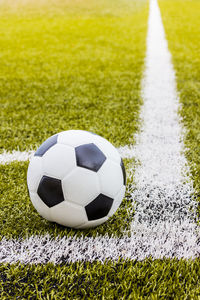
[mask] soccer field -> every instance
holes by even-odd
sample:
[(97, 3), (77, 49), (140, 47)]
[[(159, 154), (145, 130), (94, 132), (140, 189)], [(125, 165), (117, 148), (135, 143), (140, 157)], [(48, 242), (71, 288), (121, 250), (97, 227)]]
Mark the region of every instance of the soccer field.
[[(200, 117), (199, 112), (200, 99), (199, 86), (200, 62), (199, 52), (200, 30), (200, 3), (196, 0), (161, 0), (157, 1), (133, 0), (100, 0), (16, 1), (0, 1), (0, 103), (1, 107), (0, 182), (0, 291), (1, 299), (198, 299), (200, 295), (199, 241), (200, 237), (198, 222), (198, 200), (200, 187), (199, 128)], [(28, 159), (36, 149), (47, 137), (61, 131), (71, 129), (83, 129), (102, 135), (117, 147), (125, 163), (127, 174), (127, 188), (125, 197), (115, 215), (105, 223), (93, 229), (75, 230), (63, 227), (45, 220), (34, 209), (29, 198), (26, 183)]]

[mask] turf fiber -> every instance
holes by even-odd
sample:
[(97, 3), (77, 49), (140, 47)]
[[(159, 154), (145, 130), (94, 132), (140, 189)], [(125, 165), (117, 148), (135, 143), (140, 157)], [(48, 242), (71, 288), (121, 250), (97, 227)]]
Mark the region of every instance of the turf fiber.
[(92, 263), (88, 262), (80, 262), (68, 264), (65, 263), (55, 267), (53, 264), (41, 265), (8, 265), (0, 265), (0, 291), (2, 300), (13, 299), (57, 299), (131, 299), (174, 299), (178, 300), (183, 299), (199, 299), (200, 293), (200, 270), (198, 260), (192, 261), (187, 261), (183, 260), (179, 261), (175, 259), (155, 260), (148, 259), (143, 262), (127, 261), (122, 261), (120, 258), (118, 262), (107, 261), (104, 265), (97, 261)]
[[(146, 1), (134, 1), (120, 0), (113, 2), (88, 0), (83, 2), (79, 1), (59, 1), (55, 2), (39, 1), (1, 1), (0, 35), (1, 55), (0, 87), (1, 125), (0, 132), (1, 140), (0, 151), (34, 149), (48, 137), (57, 132), (69, 129), (83, 129), (98, 133), (109, 139), (116, 146), (134, 143), (133, 135), (139, 127), (139, 109), (142, 102), (140, 92), (142, 75), (144, 63), (148, 8)], [(77, 231), (66, 229), (62, 227), (48, 222), (39, 217), (29, 200), (26, 184), (27, 163), (14, 163), (1, 166), (1, 200), (0, 204), (1, 210), (1, 237), (22, 237), (34, 234), (44, 234), (48, 232), (55, 236), (81, 234)], [(126, 197), (117, 214), (104, 225), (100, 226), (96, 229), (84, 231), (85, 235), (107, 234), (120, 236), (123, 232), (129, 228), (131, 215), (127, 212), (131, 206), (130, 191), (128, 187)], [(126, 160), (125, 165), (130, 165), (131, 161)]]
[[(142, 102), (140, 94), (144, 58), (147, 23), (147, 7), (145, 1), (128, 1), (122, 0), (110, 1), (109, 6), (107, 1), (60, 1), (56, 3), (52, 1), (30, 2), (12, 1), (1, 1), (0, 36), (1, 53), (0, 68), (0, 104), (1, 110), (0, 151), (18, 149), (23, 150), (34, 149), (46, 138), (56, 132), (69, 129), (86, 129), (102, 135), (107, 138), (117, 146), (133, 143), (133, 135), (139, 128), (139, 109)], [(0, 299), (200, 299), (199, 260), (190, 261), (173, 259), (155, 260), (147, 259), (142, 262), (124, 261), (119, 258), (118, 262), (107, 261), (104, 265), (97, 261), (92, 263), (86, 262), (63, 264), (56, 266), (52, 264), (40, 265), (0, 264)], [(200, 62), (198, 52), (200, 47), (199, 0), (160, 0), (159, 2), (176, 71), (178, 89), (182, 106), (180, 113), (187, 130), (185, 141), (187, 149), (186, 154), (189, 161), (198, 197), (200, 184), (199, 133), (200, 118), (199, 113), (200, 98), (199, 89)], [(54, 236), (74, 235), (75, 231), (50, 223), (40, 218), (29, 202), (26, 184), (27, 163), (17, 163), (1, 166), (0, 189), (1, 193), (0, 212), (0, 220), (1, 238), (24, 237), (33, 234), (41, 234), (49, 233)], [(107, 223), (94, 230), (85, 231), (85, 235), (107, 234), (121, 236), (123, 230), (128, 229), (127, 224), (131, 216), (127, 214), (129, 196), (128, 192), (122, 206), (116, 215)], [(126, 160), (127, 168), (133, 162)]]
[[(61, 1), (1, 1), (0, 20), (0, 44), (1, 50), (0, 73), (0, 106), (1, 110), (0, 119), (1, 123), (0, 134), (0, 152), (16, 150), (25, 150), (34, 149), (38, 146), (49, 136), (59, 131), (71, 129), (85, 129), (102, 135), (118, 146), (135, 143), (133, 136), (139, 127), (139, 110), (142, 103), (140, 92), (146, 46), (146, 39), (148, 8), (146, 1), (129, 1), (125, 0), (109, 1)], [(28, 162), (15, 162), (7, 165), (1, 165), (0, 180), (1, 199), (0, 204), (0, 225), (1, 231), (0, 238), (21, 238), (33, 235), (41, 235), (48, 233), (54, 237), (79, 235), (92, 236), (107, 234), (117, 236), (121, 236), (128, 229), (133, 214), (128, 212), (132, 206), (129, 194), (131, 189), (127, 190), (126, 197), (116, 215), (105, 224), (95, 229), (82, 232), (68, 229), (46, 221), (40, 217), (33, 207), (28, 196), (26, 184), (26, 175)], [(45, 266), (20, 266), (0, 264), (0, 293), (2, 299), (76, 299), (86, 297), (84, 289), (73, 286), (74, 279), (73, 272), (78, 268), (76, 283), (83, 281), (83, 268), (88, 275), (96, 266), (79, 264), (74, 268), (73, 264), (58, 266), (49, 265)], [(53, 282), (53, 275), (49, 273), (48, 286), (43, 281), (43, 269), (49, 268), (59, 274), (61, 290)], [(127, 170), (133, 164), (133, 160), (125, 160)], [(65, 280), (65, 270), (72, 273), (68, 279), (69, 285)], [(11, 273), (20, 276), (16, 280), (12, 277)], [(103, 266), (102, 273), (103, 278), (107, 268)], [(132, 179), (132, 172), (129, 177), (128, 187)], [(36, 285), (33, 273), (38, 279)], [(15, 283), (13, 288), (9, 278)], [(91, 275), (97, 283), (98, 278)], [(15, 274), (15, 267), (20, 268)], [(31, 267), (31, 272), (25, 269)]]
[(141, 103), (140, 88), (145, 50), (145, 41), (147, 26), (147, 8), (146, 1), (136, 1), (118, 0), (114, 2), (89, 0), (85, 1), (60, 1), (50, 3), (43, 1), (10, 1), (1, 3), (0, 22), (0, 45), (1, 49), (0, 72), (0, 100), (1, 110), (0, 121), (1, 125), (0, 132), (0, 151), (18, 149), (22, 151), (38, 147), (47, 137), (61, 131), (71, 129), (81, 129), (91, 131), (104, 136), (117, 146), (133, 143), (133, 134), (139, 127), (138, 113)]
[[(1, 1), (0, 35), (1, 55), (0, 87), (1, 125), (0, 132), (1, 140), (0, 151), (25, 150), (34, 149), (38, 146), (49, 136), (59, 131), (71, 129), (83, 129), (100, 134), (109, 139), (116, 146), (134, 143), (133, 135), (139, 127), (139, 109), (142, 102), (140, 88), (144, 62), (148, 10), (146, 1), (133, 1), (121, 0), (109, 2), (89, 0), (83, 2), (79, 1), (60, 1), (55, 2), (43, 1)], [(27, 163), (13, 163), (9, 165), (1, 165), (1, 200), (0, 204), (1, 228), (0, 238), (23, 237), (33, 234), (44, 234), (48, 232), (54, 236), (81, 234), (77, 231), (67, 229), (44, 220), (40, 218), (30, 202), (27, 191), (26, 180)], [(93, 230), (84, 230), (84, 235), (108, 234), (121, 236), (128, 229), (132, 215), (126, 212), (131, 207), (130, 188), (127, 193), (122, 205), (116, 215), (105, 224)], [(131, 161), (126, 160), (125, 165), (130, 165)]]

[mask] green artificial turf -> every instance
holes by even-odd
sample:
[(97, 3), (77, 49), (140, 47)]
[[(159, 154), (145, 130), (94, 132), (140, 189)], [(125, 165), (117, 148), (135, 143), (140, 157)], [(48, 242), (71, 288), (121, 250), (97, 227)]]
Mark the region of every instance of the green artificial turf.
[(64, 299), (131, 299), (174, 299), (178, 300), (187, 299), (199, 299), (200, 295), (200, 269), (198, 260), (190, 261), (172, 259), (154, 260), (148, 259), (142, 262), (130, 261), (124, 261), (120, 259), (117, 263), (108, 261), (103, 264), (97, 261), (92, 263), (88, 262), (81, 262), (66, 264), (55, 266), (53, 264), (41, 265), (28, 265), (12, 264), (0, 265), (0, 291), (2, 300), (13, 299), (53, 299), (57, 300)]
[(49, 234), (55, 238), (58, 236), (82, 236), (80, 235), (89, 236), (104, 235), (121, 237), (125, 232), (129, 232), (130, 225), (134, 212), (132, 208), (133, 206), (131, 194), (132, 185), (131, 184), (132, 179), (130, 171), (128, 171), (133, 162), (126, 159), (124, 162), (128, 172), (130, 174), (127, 179), (127, 189), (125, 197), (116, 213), (105, 223), (95, 228), (86, 230), (75, 230), (61, 226), (55, 223), (49, 222), (41, 217), (34, 208), (29, 197), (26, 182), (26, 178), (28, 162), (18, 163), (20, 162), (13, 163), (6, 165), (0, 165), (0, 193), (1, 197), (0, 204), (0, 240), (4, 237), (11, 238), (27, 237), (33, 235), (40, 235)]
[[(134, 143), (133, 136), (139, 126), (139, 109), (142, 102), (140, 94), (140, 85), (145, 53), (148, 8), (146, 1), (134, 1), (120, 0), (112, 1), (98, 0), (72, 1), (68, 0), (50, 1), (18, 1), (10, 0), (0, 2), (0, 123), (0, 152), (17, 149), (22, 150), (34, 149), (39, 145), (49, 136), (60, 131), (70, 129), (83, 129), (98, 133), (107, 138), (117, 146)], [(41, 218), (32, 206), (27, 192), (26, 181), (27, 163), (16, 163), (6, 165), (0, 165), (0, 238), (23, 237), (32, 235), (49, 233), (55, 237), (59, 235), (81, 235), (83, 231), (71, 230), (49, 222)], [(85, 230), (83, 235), (94, 236), (98, 234), (104, 234), (121, 236), (129, 227), (133, 214), (130, 193), (132, 179), (129, 175), (128, 186), (126, 196), (117, 212), (109, 221), (95, 229)], [(125, 160), (126, 166), (131, 164), (132, 171), (134, 162)]]
[[(133, 135), (138, 129), (138, 114), (141, 103), (140, 86), (145, 50), (147, 11), (145, 1), (128, 1), (124, 0), (96, 1), (89, 0), (81, 1), (42, 1), (40, 6), (37, 1), (23, 2), (30, 4), (18, 5), (19, 1), (1, 1), (0, 18), (0, 144), (0, 151), (18, 149), (23, 150), (37, 147), (44, 139), (56, 132), (69, 129), (86, 129), (102, 135), (118, 146), (133, 143)], [(13, 299), (162, 299), (200, 299), (200, 270), (199, 259), (191, 260), (164, 259), (160, 260), (147, 259), (141, 262), (133, 261), (125, 261), (119, 258), (118, 262), (107, 261), (103, 264), (97, 261), (91, 262), (64, 263), (60, 265), (49, 264), (43, 265), (0, 264), (0, 295), (2, 300)], [(197, 194), (200, 186), (199, 149), (200, 138), (199, 131), (199, 113), (200, 93), (198, 78), (200, 78), (200, 60), (198, 55), (200, 39), (199, 0), (161, 0), (159, 1), (176, 72), (178, 89), (182, 106), (180, 113), (187, 131), (185, 139), (187, 158), (190, 164)], [(71, 230), (49, 222), (40, 217), (31, 204), (26, 187), (26, 174), (28, 163), (15, 162), (8, 165), (0, 165), (0, 241), (3, 237), (16, 238), (49, 233), (52, 237), (82, 235), (82, 231)], [(109, 221), (95, 229), (84, 231), (84, 235), (93, 236), (106, 234), (121, 237), (124, 231), (128, 230), (133, 214), (130, 195), (132, 179), (129, 175), (128, 188), (125, 199), (117, 212)], [(128, 171), (133, 167), (134, 161), (124, 160)]]
[(200, 1), (196, 0), (160, 0), (159, 3), (166, 32), (167, 39), (169, 44), (169, 48), (172, 54), (172, 59), (176, 73), (177, 88), (179, 93), (181, 105), (180, 113), (186, 130), (185, 136), (186, 156), (189, 162), (197, 198), (200, 198)]
[(136, 1), (119, 0), (113, 1), (98, 0), (77, 1), (62, 0), (54, 1), (18, 1), (10, 0), (0, 2), (0, 137), (0, 151), (17, 149), (22, 150), (34, 149), (38, 146), (48, 137), (57, 132), (70, 129), (82, 129), (91, 131), (101, 135), (108, 139), (117, 146), (133, 143), (133, 135), (139, 126), (138, 114), (141, 103), (140, 87), (146, 44), (147, 19), (148, 9), (146, 0)]

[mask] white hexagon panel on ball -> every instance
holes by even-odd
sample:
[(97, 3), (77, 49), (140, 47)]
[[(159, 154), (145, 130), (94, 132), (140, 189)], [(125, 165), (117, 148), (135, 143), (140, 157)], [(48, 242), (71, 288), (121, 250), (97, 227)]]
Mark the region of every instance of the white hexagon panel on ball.
[(50, 207), (50, 212), (53, 221), (61, 225), (69, 227), (76, 228), (87, 222), (87, 217), (84, 209), (85, 208), (78, 205), (72, 203), (66, 202), (68, 201), (64, 201), (51, 208)]
[(104, 138), (100, 136), (96, 135), (95, 134), (94, 141), (94, 142), (98, 147), (104, 154), (106, 157), (114, 161), (119, 164), (120, 164), (121, 158), (119, 153), (117, 149), (108, 141)]
[(62, 180), (62, 184), (65, 200), (79, 205), (83, 207), (93, 200), (98, 196), (100, 192), (100, 188), (97, 174), (91, 171), (84, 168), (76, 167), (77, 168), (73, 171)]
[(36, 192), (40, 181), (42, 177), (43, 173), (42, 163), (42, 159), (41, 157), (33, 156), (29, 164), (27, 175), (27, 181), (29, 192)]
[(43, 167), (43, 171), (48, 175), (61, 179), (72, 171), (76, 166), (75, 152), (73, 148), (69, 146), (60, 144), (57, 144), (52, 147), (43, 155), (42, 159)]
[(64, 131), (59, 133), (58, 138), (58, 143), (61, 144), (69, 145), (75, 147), (84, 144), (93, 142), (92, 141), (92, 137), (91, 133), (88, 132), (83, 130), (67, 130), (69, 131)]
[(98, 172), (98, 176), (100, 181), (100, 184), (101, 192), (106, 195), (113, 198), (117, 195), (123, 185), (123, 180), (124, 182), (122, 169), (120, 165), (120, 164), (110, 160), (111, 159), (107, 159), (101, 168)]
[(42, 217), (50, 221), (52, 221), (50, 214), (50, 210), (49, 208), (38, 195), (37, 193), (30, 192), (30, 197), (34, 207), (35, 207), (35, 208), (39, 213)]
[(109, 212), (108, 215), (110, 217), (116, 212), (120, 205), (123, 198), (124, 198), (125, 194), (125, 186), (123, 185), (122, 187), (116, 196), (115, 195), (114, 201), (112, 207)]

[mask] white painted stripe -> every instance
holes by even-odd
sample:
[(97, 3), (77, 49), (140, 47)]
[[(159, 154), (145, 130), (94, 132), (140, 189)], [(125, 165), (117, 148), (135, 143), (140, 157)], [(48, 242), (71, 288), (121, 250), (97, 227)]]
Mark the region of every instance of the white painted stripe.
[(171, 61), (171, 57), (168, 48), (157, 0), (151, 0), (147, 44), (146, 70), (143, 85), (143, 93), (144, 103), (141, 115), (143, 121), (143, 125), (140, 134), (137, 138), (135, 149), (135, 157), (140, 163), (134, 174), (135, 184), (135, 188), (132, 196), (136, 201), (136, 209), (133, 223), (132, 224), (132, 231), (137, 239), (140, 235), (140, 247), (138, 247), (138, 252), (145, 253), (147, 257), (152, 254), (151, 249), (156, 249), (156, 253), (161, 257), (170, 255), (171, 257), (176, 256), (180, 258), (184, 253), (184, 257), (194, 257), (199, 253), (198, 236), (195, 218), (196, 202), (192, 199), (193, 187), (189, 174), (189, 169), (186, 159), (184, 155), (183, 134), (178, 115), (179, 101), (176, 90), (175, 73)]
[[(26, 161), (30, 160), (32, 156), (33, 156), (35, 151), (32, 150), (28, 151), (23, 151), (23, 152), (13, 150), (15, 151), (9, 152), (10, 151), (5, 151), (1, 154), (0, 155), (0, 164), (5, 165), (3, 164), (8, 164), (16, 161), (20, 162), (21, 161)], [(122, 146), (124, 147), (119, 147), (118, 150), (122, 158), (133, 158), (134, 156), (133, 150), (133, 146)]]
[(24, 152), (19, 151), (15, 151), (9, 152), (5, 151), (1, 154), (0, 155), (0, 164), (6, 164), (11, 163), (17, 161), (26, 161), (30, 159), (34, 153), (36, 151), (29, 150), (31, 151), (22, 151)]
[(107, 237), (85, 238), (62, 238), (52, 239), (47, 235), (43, 237), (39, 236), (32, 237), (22, 240), (9, 240), (3, 239), (0, 243), (0, 262), (46, 263), (50, 261), (56, 263), (85, 260), (90, 261), (97, 260), (104, 261), (108, 259), (117, 260), (120, 256), (125, 258), (142, 260), (147, 257), (160, 258), (166, 257), (193, 258), (199, 255), (200, 249), (198, 243), (200, 239), (200, 233), (195, 221), (196, 211), (195, 203), (192, 199), (193, 190), (189, 175), (189, 169), (183, 151), (182, 133), (178, 117), (178, 110), (179, 106), (176, 92), (175, 77), (170, 55), (165, 38), (159, 10), (156, 0), (150, 0), (150, 6), (149, 27), (148, 31), (146, 69), (143, 88), (144, 104), (141, 116), (143, 120), (143, 126), (135, 146), (131, 148), (127, 147), (128, 151), (127, 158), (133, 154), (140, 163), (136, 170), (134, 191), (132, 196), (136, 203), (136, 211), (134, 220), (131, 226), (131, 238), (125, 237), (121, 239)]
[(123, 159), (131, 159), (135, 157), (135, 146), (131, 145), (125, 145), (127, 146), (119, 147), (118, 150), (120, 154)]
[[(182, 246), (185, 242), (185, 234), (180, 235), (180, 231), (176, 232), (177, 224), (167, 224), (158, 225), (154, 227), (150, 237), (156, 239), (159, 233), (159, 241), (154, 244), (148, 242), (148, 225), (144, 225), (143, 231), (139, 225), (139, 228), (135, 228), (135, 235), (133, 234), (131, 238), (126, 237), (119, 239), (115, 238), (103, 237), (89, 238), (85, 237), (79, 238), (65, 238), (67, 237), (52, 239), (49, 235), (43, 236), (33, 236), (27, 239), (21, 240), (17, 240), (13, 239), (9, 240), (3, 239), (0, 243), (0, 263), (15, 263), (19, 261), (22, 263), (40, 263), (44, 264), (48, 262), (56, 263), (57, 264), (65, 262), (88, 261), (98, 260), (102, 262), (108, 259), (117, 261), (121, 257), (125, 259), (132, 259), (143, 260), (150, 256), (155, 259), (164, 257), (169, 258), (192, 258), (197, 255), (196, 250), (196, 240), (193, 235), (190, 239), (191, 243), (187, 248)], [(170, 239), (166, 239), (166, 232), (170, 234)], [(147, 238), (143, 239), (143, 234), (146, 234)], [(144, 230), (146, 227), (147, 231)]]

